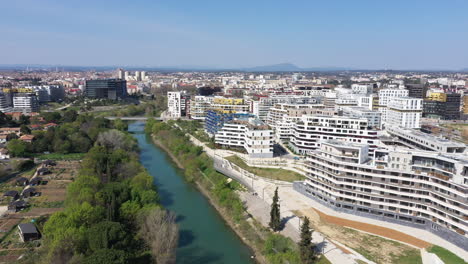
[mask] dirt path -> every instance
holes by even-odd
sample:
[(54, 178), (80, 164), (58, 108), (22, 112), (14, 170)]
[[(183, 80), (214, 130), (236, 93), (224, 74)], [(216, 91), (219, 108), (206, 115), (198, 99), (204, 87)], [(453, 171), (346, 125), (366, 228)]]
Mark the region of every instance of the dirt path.
[[(327, 215), (313, 208), (296, 211), (297, 215), (303, 215), (309, 217), (312, 227), (326, 236), (334, 240), (343, 244), (356, 251), (368, 259), (377, 263), (388, 264), (392, 264), (405, 262), (412, 257), (417, 258), (420, 256), (420, 250), (413, 247), (395, 241), (401, 241), (419, 248), (427, 247), (430, 244), (426, 242), (397, 231), (381, 227)], [(382, 237), (388, 237), (388, 240)], [(362, 232), (357, 231), (362, 230)]]
[(373, 234), (409, 244), (419, 248), (428, 248), (431, 244), (427, 242), (401, 232), (391, 229), (382, 227), (375, 225), (349, 220), (328, 215), (321, 212), (313, 208), (322, 220), (328, 223), (335, 224), (341, 226), (349, 227)]

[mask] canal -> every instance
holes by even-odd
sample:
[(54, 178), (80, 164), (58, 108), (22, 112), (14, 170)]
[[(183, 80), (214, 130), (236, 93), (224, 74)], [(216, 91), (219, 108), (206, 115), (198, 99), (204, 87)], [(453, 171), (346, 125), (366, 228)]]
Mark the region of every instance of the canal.
[(140, 122), (136, 122), (129, 125), (129, 130), (137, 140), (140, 150), (140, 160), (143, 165), (153, 177), (159, 193), (161, 202), (164, 207), (176, 213), (180, 231), (179, 245), (177, 252), (177, 263), (205, 264), (216, 263), (231, 264), (253, 263), (250, 259), (251, 252), (248, 247), (244, 245), (240, 239), (227, 225), (205, 197), (191, 184), (185, 181), (181, 171), (177, 169), (165, 152), (156, 147), (144, 133), (144, 123)]

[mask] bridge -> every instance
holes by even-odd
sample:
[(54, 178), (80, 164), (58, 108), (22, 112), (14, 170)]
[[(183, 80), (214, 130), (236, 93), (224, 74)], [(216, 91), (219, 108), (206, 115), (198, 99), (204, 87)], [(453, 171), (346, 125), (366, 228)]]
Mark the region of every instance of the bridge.
[[(121, 119), (123, 121), (146, 121), (150, 118), (146, 117), (139, 116), (129, 117), (123, 117), (109, 116), (104, 118), (111, 120)], [(152, 117), (153, 119), (161, 121), (164, 121), (164, 119), (160, 117)]]

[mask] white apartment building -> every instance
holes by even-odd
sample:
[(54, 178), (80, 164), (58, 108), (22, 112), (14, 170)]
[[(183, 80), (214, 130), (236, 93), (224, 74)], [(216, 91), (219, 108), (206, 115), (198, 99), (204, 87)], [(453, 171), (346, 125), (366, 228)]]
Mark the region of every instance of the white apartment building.
[(462, 143), (451, 141), (445, 138), (434, 136), (430, 134), (424, 133), (418, 130), (414, 129), (406, 129), (399, 127), (388, 126), (385, 131), (392, 136), (396, 137), (401, 140), (403, 144), (408, 146), (408, 147), (420, 150), (433, 151), (440, 153), (464, 153), (466, 150), (466, 145)]
[(300, 117), (304, 115), (321, 115), (332, 116), (338, 113), (333, 109), (325, 109), (323, 104), (277, 104), (272, 108), (271, 108), (268, 114), (266, 123), (274, 130), (276, 138), (279, 140), (289, 140), (291, 135), (291, 129), (296, 122), (299, 121)]
[(307, 179), (303, 182), (294, 182), (294, 189), (311, 198), (337, 211), (354, 214), (379, 220), (410, 226), (427, 230), (468, 251), (467, 223), (468, 215), (467, 201), (468, 197), (468, 160), (466, 156), (453, 154), (441, 154), (436, 152), (380, 149), (375, 150), (373, 157), (368, 157), (368, 145), (332, 140), (322, 143), (320, 149), (310, 152), (306, 162), (306, 173)]
[(343, 116), (347, 116), (355, 118), (363, 118), (367, 119), (368, 123), (368, 126), (373, 128), (376, 129), (380, 129), (381, 127), (381, 113), (377, 111), (373, 111), (368, 109), (369, 108), (361, 107), (356, 107), (352, 106), (350, 107), (343, 107), (342, 112)]
[(187, 110), (187, 102), (189, 97), (188, 96), (185, 91), (178, 91), (176, 92), (167, 92), (168, 102), (168, 107), (167, 114), (170, 118), (174, 118), (176, 119), (181, 117), (184, 116)]
[(257, 100), (252, 100), (251, 105), (251, 110), (252, 114), (256, 115), (261, 121), (266, 121), (269, 110), (275, 105), (280, 103), (295, 104), (313, 104), (320, 103), (319, 98), (312, 97), (308, 96), (284, 95), (273, 95), (266, 97), (261, 97)]
[(387, 104), (387, 119), (386, 121), (387, 125), (398, 126), (405, 128), (420, 128), (420, 124), (423, 107), (423, 101), (422, 99), (406, 97), (400, 97), (396, 98), (392, 98)]
[(320, 147), (321, 142), (325, 140), (338, 139), (348, 142), (353, 142), (367, 144), (370, 146), (370, 155), (372, 155), (379, 142), (378, 137), (378, 132), (374, 129), (369, 128), (367, 119), (363, 118), (357, 118), (342, 116), (315, 116), (303, 115), (293, 126), (291, 130), (292, 134), (290, 138), (289, 145), (296, 154), (304, 155)]
[(386, 89), (381, 89), (378, 93), (379, 101), (379, 105), (378, 109), (382, 114), (382, 123), (386, 123), (387, 119), (387, 112), (388, 102), (392, 100), (394, 98), (404, 97), (408, 97), (409, 91), (405, 89), (393, 88), (384, 88)]
[(247, 118), (245, 119), (236, 119), (223, 125), (222, 129), (215, 134), (215, 144), (218, 144), (222, 146), (237, 148), (243, 148), (251, 158), (273, 158), (273, 131), (259, 119), (253, 118)]
[(190, 118), (197, 120), (205, 120), (207, 110), (211, 109), (213, 102), (214, 97), (212, 96), (195, 96), (191, 98), (190, 105)]
[(372, 94), (374, 85), (372, 84), (352, 84), (351, 87), (351, 89), (355, 94), (368, 95)]
[(13, 96), (13, 105), (14, 111), (21, 112), (28, 112), (26, 113), (34, 112), (38, 112), (39, 110), (39, 105), (36, 94), (32, 93), (15, 93)]

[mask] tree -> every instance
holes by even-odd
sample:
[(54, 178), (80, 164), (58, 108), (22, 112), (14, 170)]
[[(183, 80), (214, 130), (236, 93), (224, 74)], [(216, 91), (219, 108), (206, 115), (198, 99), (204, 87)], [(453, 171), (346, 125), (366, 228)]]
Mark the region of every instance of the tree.
[(48, 122), (56, 122), (60, 120), (61, 118), (61, 114), (58, 112), (43, 112), (42, 115), (45, 121)]
[(315, 246), (312, 242), (312, 234), (313, 230), (310, 229), (308, 217), (305, 217), (303, 223), (301, 227), (301, 233), (300, 235), (301, 239), (298, 244), (300, 252), (301, 262), (305, 264), (311, 264), (315, 262), (316, 258), (315, 250)]
[(281, 228), (281, 224), (280, 209), (278, 193), (278, 187), (277, 187), (274, 194), (273, 201), (271, 206), (270, 217), (270, 221), (269, 225), (272, 230), (275, 231), (279, 231)]
[(78, 115), (77, 111), (72, 109), (68, 110), (63, 114), (62, 121), (65, 122), (73, 122), (77, 119)]
[(23, 124), (23, 125), (20, 126), (20, 132), (23, 134), (31, 134), (31, 130), (28, 126)]
[(12, 139), (17, 139), (19, 138), (17, 134), (15, 133), (9, 133), (6, 138), (7, 141), (14, 140)]
[(30, 123), (30, 117), (22, 114), (20, 117), (19, 121), (17, 122), (20, 124), (26, 124), (26, 125)]
[(128, 125), (127, 123), (123, 121), (120, 118), (113, 121), (113, 127), (118, 130), (121, 131), (126, 131), (128, 129)]
[(157, 208), (152, 210), (146, 215), (143, 218), (140, 222), (140, 229), (139, 231), (140, 235), (150, 248), (155, 263), (162, 264), (176, 263), (176, 250), (178, 243), (178, 238), (179, 230), (175, 220), (176, 220), (176, 216), (170, 212)]
[(24, 142), (17, 139), (13, 139), (7, 143), (7, 148), (10, 154), (15, 157), (23, 157), (26, 155), (27, 151), (27, 143)]

